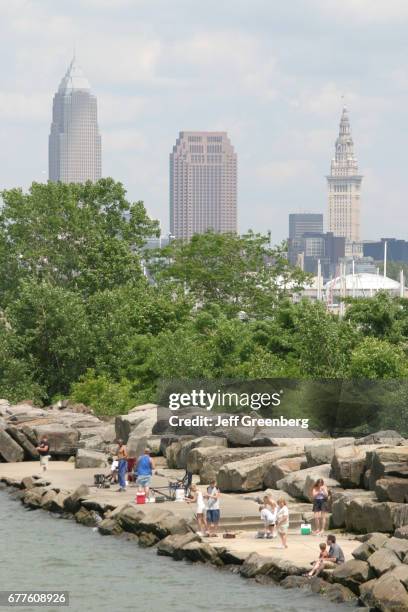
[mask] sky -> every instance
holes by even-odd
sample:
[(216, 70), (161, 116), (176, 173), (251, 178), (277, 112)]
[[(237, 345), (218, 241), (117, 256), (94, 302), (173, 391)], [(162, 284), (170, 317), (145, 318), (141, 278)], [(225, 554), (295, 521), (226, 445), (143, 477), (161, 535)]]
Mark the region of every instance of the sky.
[(28, 187), (32, 181), (46, 181), (48, 176), (48, 142), (53, 96), (76, 48), (76, 55), (97, 97), (102, 146), (103, 175), (124, 182), (130, 200), (143, 200), (150, 216), (160, 219), (164, 235), (168, 232), (168, 194), (169, 154), (180, 130), (226, 130), (238, 154), (238, 208), (239, 230), (271, 231), (273, 242), (280, 242), (288, 235), (288, 214), (295, 212), (323, 212), (327, 221), (327, 180), (343, 103), (348, 107), (360, 173), (364, 175), (362, 190), (362, 239), (393, 237), (408, 239), (406, 182), (408, 155), (408, 0), (196, 0), (0, 0), (0, 188)]

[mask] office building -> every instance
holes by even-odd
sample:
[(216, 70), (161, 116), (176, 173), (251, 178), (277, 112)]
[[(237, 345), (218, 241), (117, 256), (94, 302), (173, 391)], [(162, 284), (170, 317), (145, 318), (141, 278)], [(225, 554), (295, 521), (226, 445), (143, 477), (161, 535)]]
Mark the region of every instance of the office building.
[(170, 157), (170, 233), (177, 239), (189, 240), (195, 233), (203, 233), (210, 229), (222, 233), (237, 231), (237, 156), (226, 132), (189, 132), (185, 131), (180, 133)]
[(99, 132), (97, 118), (97, 99), (91, 92), (89, 83), (74, 57), (54, 96), (51, 130), (49, 137), (49, 180), (67, 183), (82, 183), (88, 181), (94, 182), (101, 178), (101, 138)]
[(408, 263), (408, 241), (394, 238), (383, 238), (379, 241), (365, 242), (363, 244), (364, 255), (371, 257), (376, 261), (383, 261), (384, 258), (385, 242), (387, 243), (387, 260)]
[(288, 259), (292, 265), (298, 265), (298, 256), (302, 251), (302, 238), (305, 233), (317, 233), (321, 234), (323, 231), (323, 214), (311, 213), (294, 213), (289, 215), (289, 230), (288, 253)]

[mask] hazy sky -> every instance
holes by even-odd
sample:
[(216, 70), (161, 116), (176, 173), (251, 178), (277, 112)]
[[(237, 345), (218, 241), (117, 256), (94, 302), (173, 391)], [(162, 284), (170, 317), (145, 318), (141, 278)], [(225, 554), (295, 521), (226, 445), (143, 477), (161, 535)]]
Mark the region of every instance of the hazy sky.
[(47, 146), (51, 115), (52, 97), (70, 61), (75, 43), (79, 62), (98, 98), (103, 157), (103, 173), (123, 182), (131, 199), (143, 199), (151, 216), (160, 219), (165, 233), (168, 229), (168, 156), (180, 130), (227, 130), (238, 155), (239, 199), (239, 229), (271, 230), (275, 242), (287, 236), (288, 212), (326, 212), (327, 203), (325, 175), (329, 172), (344, 94), (348, 106), (359, 167), (364, 177), (362, 191), (362, 231), (364, 239), (394, 236), (408, 239), (406, 186), (408, 165), (408, 0), (149, 0), (0, 0), (0, 58), (1, 78), (0, 101), (0, 187), (10, 187), (48, 178)]

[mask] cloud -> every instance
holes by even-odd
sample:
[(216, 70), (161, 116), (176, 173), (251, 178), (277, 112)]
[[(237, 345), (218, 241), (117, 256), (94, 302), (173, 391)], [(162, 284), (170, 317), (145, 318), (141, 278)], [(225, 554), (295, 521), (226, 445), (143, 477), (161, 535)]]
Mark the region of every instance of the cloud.
[(103, 148), (105, 152), (114, 151), (122, 151), (122, 152), (135, 150), (138, 151), (145, 149), (146, 143), (145, 136), (135, 129), (125, 128), (123, 129), (108, 129), (103, 132)]
[(51, 102), (50, 97), (44, 94), (33, 93), (31, 94), (26, 94), (18, 92), (0, 92), (0, 121), (18, 121), (20, 122), (43, 121), (47, 118), (51, 119)]
[(316, 172), (311, 161), (307, 159), (291, 159), (293, 160), (277, 161), (273, 161), (260, 165), (256, 170), (256, 174), (259, 179), (268, 183), (286, 183), (291, 181), (296, 178), (306, 177)]

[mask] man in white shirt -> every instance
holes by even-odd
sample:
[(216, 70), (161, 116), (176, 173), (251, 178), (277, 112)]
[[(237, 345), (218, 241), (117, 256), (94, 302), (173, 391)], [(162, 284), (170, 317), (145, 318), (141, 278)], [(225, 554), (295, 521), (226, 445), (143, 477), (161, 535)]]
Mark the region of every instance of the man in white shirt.
[(211, 537), (217, 537), (216, 530), (217, 530), (220, 518), (220, 506), (219, 502), (220, 492), (216, 485), (216, 481), (212, 480), (206, 491), (205, 497), (207, 504), (207, 514), (208, 536)]

